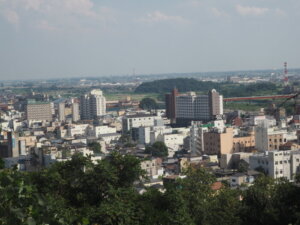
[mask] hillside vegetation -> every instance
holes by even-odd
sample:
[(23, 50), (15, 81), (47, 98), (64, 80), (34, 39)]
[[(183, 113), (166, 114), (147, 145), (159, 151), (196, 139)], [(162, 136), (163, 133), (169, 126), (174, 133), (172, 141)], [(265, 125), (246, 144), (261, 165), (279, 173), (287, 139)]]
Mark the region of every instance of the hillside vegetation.
[(214, 88), (221, 93), (224, 97), (245, 96), (254, 96), (270, 94), (277, 94), (281, 92), (276, 85), (272, 83), (268, 83), (266, 82), (262, 83), (250, 84), (236, 84), (224, 82), (225, 83), (219, 83), (208, 81), (199, 81), (195, 79), (191, 78), (177, 78), (175, 79), (169, 79), (157, 80), (150, 82), (145, 82), (140, 85), (135, 89), (135, 93), (161, 93), (161, 94), (170, 92), (175, 86), (180, 92), (196, 91), (195, 92), (205, 93)]

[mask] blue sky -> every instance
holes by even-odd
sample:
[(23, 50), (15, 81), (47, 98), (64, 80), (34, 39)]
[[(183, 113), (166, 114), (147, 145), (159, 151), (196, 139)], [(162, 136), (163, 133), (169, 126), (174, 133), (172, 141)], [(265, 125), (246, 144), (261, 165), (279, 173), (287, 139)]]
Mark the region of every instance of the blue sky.
[(182, 72), (228, 71), (237, 70), (282, 68), (284, 61), (288, 61), (289, 67), (295, 68), (300, 67), (299, 55), (300, 51), (300, 0), (294, 0), (154, 0), (148, 1), (130, 0), (0, 0), (0, 79), (46, 78), (132, 74), (134, 69), (139, 74)]

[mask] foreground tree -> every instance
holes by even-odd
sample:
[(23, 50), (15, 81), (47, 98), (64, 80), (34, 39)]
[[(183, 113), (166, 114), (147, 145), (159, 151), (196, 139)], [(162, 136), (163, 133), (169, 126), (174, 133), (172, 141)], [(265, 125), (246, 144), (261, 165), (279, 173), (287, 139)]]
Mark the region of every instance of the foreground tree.
[(102, 153), (101, 151), (101, 147), (100, 143), (96, 142), (91, 142), (93, 143), (89, 143), (88, 146), (93, 152), (97, 154)]

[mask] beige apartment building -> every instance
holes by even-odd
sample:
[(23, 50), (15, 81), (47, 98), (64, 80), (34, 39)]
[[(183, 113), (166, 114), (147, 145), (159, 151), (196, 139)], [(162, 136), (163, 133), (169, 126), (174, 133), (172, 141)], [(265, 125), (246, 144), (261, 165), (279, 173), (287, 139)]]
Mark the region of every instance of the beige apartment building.
[(232, 153), (233, 145), (233, 128), (226, 128), (225, 127), (224, 132), (220, 132), (217, 130), (210, 131), (203, 134), (204, 138), (204, 154), (213, 155), (218, 155)]
[(245, 152), (253, 150), (255, 146), (255, 139), (254, 132), (250, 132), (247, 136), (238, 136), (234, 137), (233, 127), (228, 127), (230, 128), (225, 128), (223, 132), (220, 132), (216, 130), (214, 131), (207, 132), (203, 134), (204, 138), (204, 154), (211, 155), (218, 155), (239, 152)]
[(28, 100), (26, 108), (26, 114), (27, 120), (37, 120), (48, 121), (52, 121), (52, 113), (51, 104), (48, 102), (37, 102), (34, 100)]

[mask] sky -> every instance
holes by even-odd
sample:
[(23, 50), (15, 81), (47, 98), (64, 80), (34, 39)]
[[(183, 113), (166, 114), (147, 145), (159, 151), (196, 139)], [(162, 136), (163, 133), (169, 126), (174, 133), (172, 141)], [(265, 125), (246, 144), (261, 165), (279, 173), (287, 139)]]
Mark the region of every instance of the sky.
[(224, 71), (266, 69), (279, 69), (283, 67), (283, 62), (287, 61), (290, 68), (300, 68), (299, 56), (300, 52), (300, 0), (294, 0), (153, 0), (149, 1), (133, 0), (0, 0), (0, 80), (19, 79), (45, 79), (71, 77), (102, 76), (134, 74), (180, 73), (191, 72)]

